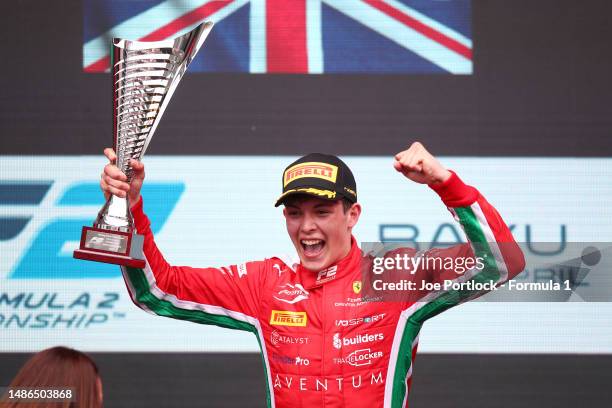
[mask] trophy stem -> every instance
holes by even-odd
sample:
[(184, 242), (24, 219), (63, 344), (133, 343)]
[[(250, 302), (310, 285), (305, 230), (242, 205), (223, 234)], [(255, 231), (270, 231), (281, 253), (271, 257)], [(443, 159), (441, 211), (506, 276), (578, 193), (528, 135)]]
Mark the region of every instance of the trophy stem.
[(126, 176), (126, 183), (130, 184), (132, 180), (133, 176), (133, 170), (129, 162), (131, 157), (127, 153), (131, 152), (126, 152), (124, 146), (118, 145), (120, 146), (115, 146), (115, 151), (117, 155), (116, 165)]
[(126, 232), (132, 232), (133, 218), (130, 209), (128, 197), (123, 198), (111, 194), (111, 195), (99, 213), (94, 225), (96, 228)]

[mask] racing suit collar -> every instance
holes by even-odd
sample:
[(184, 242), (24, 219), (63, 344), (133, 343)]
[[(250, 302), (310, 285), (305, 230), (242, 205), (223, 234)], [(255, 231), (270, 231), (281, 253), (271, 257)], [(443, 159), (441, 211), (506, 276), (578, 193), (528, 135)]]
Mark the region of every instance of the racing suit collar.
[(351, 249), (347, 255), (336, 263), (323, 270), (318, 271), (314, 271), (304, 268), (301, 263), (297, 267), (297, 273), (302, 284), (307, 289), (309, 289), (321, 286), (331, 281), (339, 280), (346, 274), (358, 267), (361, 259), (361, 251), (357, 244), (356, 239), (351, 235)]

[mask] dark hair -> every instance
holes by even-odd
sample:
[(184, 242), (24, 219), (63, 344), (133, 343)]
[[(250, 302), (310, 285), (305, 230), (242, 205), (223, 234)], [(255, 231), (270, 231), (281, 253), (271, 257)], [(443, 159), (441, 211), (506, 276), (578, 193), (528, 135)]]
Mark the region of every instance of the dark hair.
[(16, 401), (5, 403), (0, 401), (0, 408), (45, 408), (49, 407), (60, 408), (102, 408), (102, 396), (98, 384), (99, 375), (97, 366), (89, 356), (79, 351), (64, 347), (54, 347), (39, 352), (30, 358), (19, 371), (8, 388), (21, 388), (25, 387), (42, 388), (71, 388), (73, 393), (72, 401), (60, 402), (43, 401), (39, 402), (25, 403)]
[[(285, 205), (291, 205), (294, 203), (299, 202), (303, 200), (309, 199), (313, 197), (312, 195), (304, 194), (294, 194), (285, 199), (284, 202)], [(352, 207), (353, 203), (346, 198), (342, 197), (341, 200), (343, 208), (343, 212), (346, 214), (351, 207)]]
[(343, 212), (346, 214), (351, 207), (352, 207), (353, 203), (351, 202), (346, 198), (342, 198)]

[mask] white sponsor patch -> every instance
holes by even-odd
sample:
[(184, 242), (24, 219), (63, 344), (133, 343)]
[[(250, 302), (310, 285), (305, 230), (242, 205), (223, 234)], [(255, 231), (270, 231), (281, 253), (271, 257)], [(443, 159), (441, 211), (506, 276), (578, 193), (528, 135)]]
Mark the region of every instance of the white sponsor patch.
[(281, 286), (278, 291), (274, 298), (277, 300), (290, 304), (294, 304), (303, 300), (308, 299), (309, 295), (309, 292), (305, 290), (301, 284), (297, 283), (294, 285), (288, 283)]
[(384, 340), (384, 333), (369, 334), (365, 333), (356, 335), (351, 337), (346, 337), (342, 338), (339, 333), (335, 333), (333, 337), (333, 344), (334, 348), (339, 349), (343, 346), (348, 346), (353, 345), (364, 344)]
[(381, 313), (381, 314), (363, 317), (359, 317), (350, 319), (339, 319), (335, 321), (335, 325), (345, 327), (362, 324), (367, 324), (376, 322), (383, 319), (386, 313)]
[(309, 344), (309, 337), (298, 337), (283, 335), (279, 333), (275, 330), (270, 334), (270, 340), (273, 345), (288, 344)]
[(383, 357), (383, 351), (373, 351), (369, 348), (352, 351), (346, 358), (333, 358), (335, 364), (347, 364), (358, 367), (372, 364), (372, 361)]

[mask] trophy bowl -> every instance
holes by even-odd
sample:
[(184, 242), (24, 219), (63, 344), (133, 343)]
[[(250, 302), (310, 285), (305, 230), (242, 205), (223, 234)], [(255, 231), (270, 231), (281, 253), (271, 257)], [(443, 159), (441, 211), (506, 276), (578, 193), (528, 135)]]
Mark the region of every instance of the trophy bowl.
[[(111, 62), (113, 105), (113, 147), (117, 156), (116, 165), (127, 177), (127, 183), (131, 182), (133, 172), (130, 163), (131, 159), (140, 160), (143, 156), (176, 88), (194, 57), (202, 46), (212, 27), (213, 22), (203, 22), (191, 31), (173, 39), (151, 42), (143, 42), (114, 38), (111, 47)], [(83, 226), (79, 248), (73, 252), (73, 258), (142, 268), (146, 265), (142, 249), (144, 237), (136, 232), (128, 198), (115, 196), (111, 194), (100, 211), (92, 227)]]

